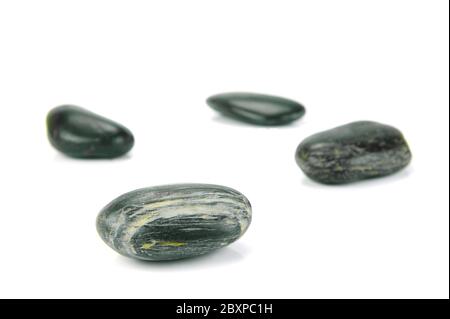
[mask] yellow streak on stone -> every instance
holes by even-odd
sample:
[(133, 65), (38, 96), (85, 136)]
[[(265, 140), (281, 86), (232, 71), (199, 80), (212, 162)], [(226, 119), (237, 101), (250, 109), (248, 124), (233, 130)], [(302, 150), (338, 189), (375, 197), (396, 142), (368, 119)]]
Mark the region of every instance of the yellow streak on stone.
[(163, 246), (167, 246), (178, 247), (186, 245), (186, 243), (180, 242), (168, 241), (166, 242), (159, 242), (159, 245)]
[(144, 243), (140, 248), (144, 250), (149, 250), (153, 248), (154, 246), (158, 244), (160, 246), (179, 247), (184, 246), (187, 244), (182, 242), (168, 241), (164, 241), (160, 242), (156, 241), (152, 241), (154, 242)]
[(153, 242), (149, 243), (144, 243), (141, 247), (141, 249), (148, 250), (148, 249), (152, 249), (153, 246), (155, 246), (156, 242)]

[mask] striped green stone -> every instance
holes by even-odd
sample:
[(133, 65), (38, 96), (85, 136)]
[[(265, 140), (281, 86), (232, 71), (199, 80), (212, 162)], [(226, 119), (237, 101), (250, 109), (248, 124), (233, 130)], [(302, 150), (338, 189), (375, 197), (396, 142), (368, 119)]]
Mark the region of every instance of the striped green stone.
[(204, 184), (175, 184), (139, 189), (125, 194), (117, 198), (107, 205), (99, 214), (97, 218), (97, 231), (106, 244), (122, 255), (143, 260), (157, 261), (179, 259), (201, 255), (226, 246), (238, 239), (245, 233), (251, 221), (251, 206), (246, 197), (237, 191), (224, 186)]

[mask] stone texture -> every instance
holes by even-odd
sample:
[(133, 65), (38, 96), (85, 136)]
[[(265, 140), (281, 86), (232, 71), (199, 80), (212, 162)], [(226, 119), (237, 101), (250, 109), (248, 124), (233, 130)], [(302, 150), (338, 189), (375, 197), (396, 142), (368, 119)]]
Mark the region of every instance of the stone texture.
[(199, 184), (176, 184), (139, 189), (125, 194), (110, 202), (99, 214), (97, 220), (97, 228), (98, 232), (107, 245), (123, 255), (139, 259), (154, 261), (180, 259), (204, 254), (232, 243), (244, 234), (251, 221), (251, 206), (246, 197), (233, 189), (217, 185)]
[(408, 165), (411, 159), (411, 152), (401, 132), (394, 127), (374, 122), (361, 121), (345, 125), (313, 135), (305, 139), (298, 147), (296, 151), (296, 159), (297, 163), (307, 176), (316, 181), (327, 184), (341, 184), (388, 175), (396, 172)]

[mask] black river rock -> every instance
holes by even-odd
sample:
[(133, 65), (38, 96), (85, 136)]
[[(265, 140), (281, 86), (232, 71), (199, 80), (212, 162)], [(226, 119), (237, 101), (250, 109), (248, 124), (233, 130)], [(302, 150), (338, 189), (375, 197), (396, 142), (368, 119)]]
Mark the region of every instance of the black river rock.
[(51, 110), (47, 116), (47, 133), (50, 143), (59, 151), (71, 157), (80, 158), (113, 158), (121, 156), (128, 152), (134, 146), (134, 138), (131, 132), (124, 126), (108, 119), (77, 106), (69, 105), (62, 105)]
[(287, 124), (301, 118), (305, 113), (305, 109), (302, 105), (295, 101), (280, 97), (254, 93), (240, 93), (225, 93), (212, 96), (207, 99), (207, 104), (215, 110), (224, 115), (237, 120), (253, 124), (265, 126), (274, 126)]
[(389, 175), (400, 170), (409, 164), (411, 160), (411, 152), (401, 132), (394, 127), (374, 122), (362, 121), (345, 125), (313, 135), (305, 139), (298, 147), (295, 154), (296, 162), (307, 176), (316, 181), (327, 184), (340, 184)]

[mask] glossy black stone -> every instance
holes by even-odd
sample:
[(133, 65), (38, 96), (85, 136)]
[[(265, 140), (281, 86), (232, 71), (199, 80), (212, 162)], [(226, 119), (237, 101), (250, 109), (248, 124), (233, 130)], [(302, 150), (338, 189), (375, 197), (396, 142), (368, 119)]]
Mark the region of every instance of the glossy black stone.
[(298, 147), (295, 156), (297, 163), (306, 175), (319, 182), (327, 184), (343, 184), (371, 178), (385, 176), (396, 172), (408, 165), (411, 160), (411, 152), (401, 132), (394, 127), (374, 122), (361, 121), (345, 125), (313, 135), (305, 139)]
[(51, 110), (47, 116), (47, 133), (50, 143), (58, 150), (71, 157), (80, 158), (113, 158), (121, 156), (128, 152), (134, 146), (134, 138), (130, 130), (120, 124), (98, 115), (77, 106), (69, 105), (62, 105)]
[(212, 108), (224, 115), (234, 119), (253, 124), (260, 125), (273, 126), (287, 124), (300, 118), (305, 114), (305, 108), (300, 104), (292, 100), (280, 97), (253, 93), (225, 93), (212, 96), (207, 99), (207, 104)]

